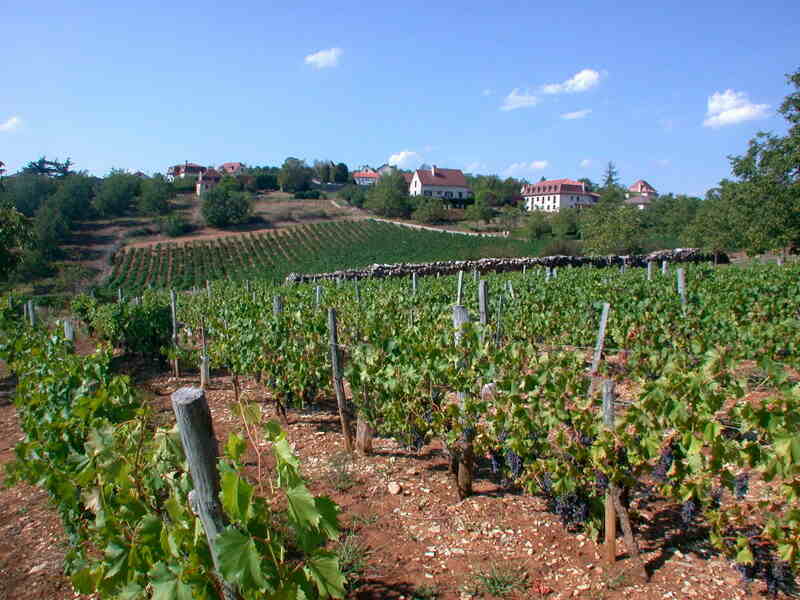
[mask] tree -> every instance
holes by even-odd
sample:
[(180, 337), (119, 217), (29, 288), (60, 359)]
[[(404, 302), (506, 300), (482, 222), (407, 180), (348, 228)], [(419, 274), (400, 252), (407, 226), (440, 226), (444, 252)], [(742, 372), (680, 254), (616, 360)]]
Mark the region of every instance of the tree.
[(442, 200), (437, 198), (422, 197), (418, 206), (412, 215), (414, 220), (421, 223), (430, 224), (440, 223), (446, 220), (447, 216), (447, 210)]
[(36, 161), (30, 161), (22, 170), (22, 174), (41, 175), (51, 177), (64, 177), (72, 173), (70, 168), (73, 164), (70, 158), (63, 162), (56, 160), (48, 160), (43, 156)]
[(98, 213), (104, 217), (117, 216), (124, 214), (132, 205), (139, 192), (140, 182), (139, 178), (123, 170), (114, 169), (104, 178), (97, 193), (94, 198), (94, 205)]
[(0, 201), (0, 280), (6, 280), (11, 273), (21, 260), (21, 251), (30, 243), (30, 226), (25, 216), (17, 210), (8, 200)]
[(71, 222), (57, 203), (50, 200), (39, 208), (33, 220), (33, 229), (34, 247), (45, 259), (53, 259), (62, 255), (58, 245), (69, 235)]
[(335, 167), (333, 175), (333, 179), (335, 183), (346, 183), (349, 179), (349, 173), (348, 168), (346, 164), (339, 162)]
[(483, 221), (487, 224), (491, 222), (491, 220), (494, 215), (494, 210), (482, 200), (476, 199), (475, 202), (466, 209), (464, 215), (467, 220), (476, 222)]
[(314, 171), (318, 179), (323, 183), (328, 183), (333, 181), (333, 174), (335, 167), (331, 161), (315, 161), (314, 166)]
[(55, 181), (45, 176), (29, 173), (12, 176), (6, 180), (5, 194), (12, 206), (27, 217), (32, 217), (52, 193), (58, 188)]
[(741, 229), (737, 224), (740, 218), (738, 205), (742, 190), (736, 183), (728, 180), (723, 180), (718, 187), (708, 191), (705, 198), (700, 205), (694, 218), (685, 229), (681, 236), (683, 242), (690, 246), (701, 248), (715, 254), (740, 247), (742, 243)]
[(57, 205), (70, 222), (77, 220), (90, 219), (94, 214), (92, 202), (95, 192), (95, 179), (87, 175), (75, 173), (61, 179), (55, 192), (51, 197), (50, 201)]
[(619, 186), (619, 181), (618, 172), (613, 161), (609, 161), (606, 168), (603, 178), (603, 187), (607, 189), (612, 187)]
[(302, 160), (292, 157), (288, 157), (284, 162), (278, 175), (278, 182), (282, 191), (289, 192), (305, 191), (309, 189), (314, 171)]
[(157, 175), (152, 178), (145, 179), (141, 182), (140, 191), (140, 195), (137, 203), (138, 211), (143, 214), (150, 215), (162, 215), (170, 212), (170, 199), (175, 196), (174, 187), (161, 175)]
[(550, 218), (550, 223), (552, 228), (552, 232), (555, 238), (559, 239), (576, 238), (579, 234), (579, 230), (578, 209), (574, 208), (564, 208), (553, 214)]
[(584, 177), (577, 180), (582, 183), (583, 183), (587, 192), (593, 192), (597, 189), (597, 185), (588, 178)]
[(246, 192), (234, 191), (218, 184), (213, 188), (203, 193), (201, 211), (204, 219), (209, 226), (220, 228), (245, 222), (249, 219), (252, 211), (252, 197)]
[(339, 195), (351, 205), (359, 208), (363, 207), (367, 197), (367, 193), (362, 186), (352, 184), (344, 187), (339, 191)]
[(610, 204), (596, 206), (582, 214), (581, 232), (586, 249), (593, 254), (626, 254), (638, 252), (641, 248), (642, 237), (641, 218), (641, 211), (636, 207)]
[(643, 224), (652, 234), (674, 240), (682, 236), (689, 224), (693, 222), (702, 203), (702, 199), (680, 194), (681, 195), (666, 194), (655, 198), (643, 212)]
[(372, 186), (368, 193), (364, 206), (369, 210), (381, 216), (392, 217), (407, 217), (411, 212), (411, 205), (405, 180), (400, 173), (390, 173), (380, 178), (378, 182)]
[(800, 69), (793, 74), (787, 75), (788, 82), (796, 89), (786, 97), (778, 110), (790, 124), (786, 137), (762, 132), (750, 141), (745, 155), (729, 157), (733, 174), (738, 178), (739, 194), (738, 216), (735, 226), (740, 229), (744, 246), (750, 254), (781, 248), (786, 249), (800, 242)]
[(550, 221), (547, 214), (543, 211), (537, 210), (533, 210), (527, 218), (524, 227), (524, 232), (527, 238), (531, 241), (535, 241), (543, 238), (552, 232)]

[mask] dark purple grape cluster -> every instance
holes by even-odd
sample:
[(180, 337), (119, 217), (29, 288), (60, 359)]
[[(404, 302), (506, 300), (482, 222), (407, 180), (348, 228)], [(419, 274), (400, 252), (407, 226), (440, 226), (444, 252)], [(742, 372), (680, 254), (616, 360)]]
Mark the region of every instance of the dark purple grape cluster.
[(697, 515), (698, 511), (698, 507), (696, 502), (692, 499), (687, 501), (683, 503), (681, 510), (681, 519), (684, 525), (687, 526), (691, 525)]
[(475, 439), (476, 432), (476, 428), (473, 426), (465, 426), (462, 430), (461, 438), (463, 442), (468, 443)]
[(582, 524), (586, 521), (589, 515), (589, 506), (585, 499), (581, 498), (578, 494), (572, 493), (564, 495), (558, 496), (553, 499), (549, 503), (551, 511), (558, 515), (565, 526)]
[(581, 433), (578, 438), (579, 443), (586, 448), (590, 447), (595, 441), (596, 437), (586, 433)]
[(517, 453), (510, 449), (505, 452), (505, 462), (513, 479), (517, 479), (521, 475), (523, 467), (523, 462), (521, 458)]
[(655, 481), (662, 483), (666, 482), (668, 473), (674, 461), (675, 457), (674, 446), (671, 444), (663, 448), (658, 463), (654, 469), (652, 474)]
[(768, 591), (773, 597), (777, 597), (779, 592), (783, 592), (788, 594), (796, 591), (794, 576), (787, 562), (781, 561), (772, 561), (764, 571), (764, 577), (767, 584)]
[(742, 500), (746, 495), (748, 491), (749, 487), (749, 475), (746, 473), (741, 473), (737, 475), (734, 481), (734, 494), (738, 500)]
[(594, 486), (596, 490), (598, 495), (603, 495), (608, 490), (609, 480), (606, 474), (601, 471), (596, 471), (596, 477)]
[(492, 474), (497, 475), (501, 472), (502, 468), (502, 455), (497, 451), (490, 451), (490, 458), (491, 470)]
[(719, 508), (721, 504), (722, 497), (724, 492), (724, 487), (717, 487), (711, 490), (711, 505), (715, 508)]

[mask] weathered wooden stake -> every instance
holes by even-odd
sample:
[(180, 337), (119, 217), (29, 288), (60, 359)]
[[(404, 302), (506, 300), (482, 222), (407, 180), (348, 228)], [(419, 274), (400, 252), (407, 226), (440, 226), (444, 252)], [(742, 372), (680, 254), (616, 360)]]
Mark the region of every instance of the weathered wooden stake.
[(206, 289), (207, 295), (210, 299), (211, 295), (211, 288), (210, 281), (208, 280), (206, 280)]
[[(185, 386), (171, 395), (172, 405), (194, 488), (190, 495), (190, 501), (193, 509), (199, 517), (205, 530), (215, 569), (219, 574), (219, 556), (216, 545), (216, 538), (227, 525), (219, 498), (220, 486), (217, 468), (218, 446), (214, 433), (210, 412), (203, 390)], [(235, 587), (219, 577), (224, 600), (235, 600), (237, 593)]]
[(210, 370), (209, 359), (207, 351), (207, 343), (204, 323), (200, 328), (201, 338), (201, 350), (200, 363), (201, 389), (206, 390), (210, 382)]
[(479, 317), (481, 325), (486, 325), (488, 320), (488, 297), (487, 280), (480, 280), (478, 289), (479, 311)]
[(283, 301), (283, 297), (279, 295), (273, 295), (273, 314), (277, 316), (283, 312), (284, 306)]
[(593, 357), (590, 374), (594, 376), (597, 372), (602, 356), (608, 319), (610, 307), (610, 303), (603, 303), (602, 311), (598, 333)]
[(479, 280), (479, 274), (477, 268), (474, 268), (473, 271), (473, 279), (476, 284)]
[(338, 343), (336, 311), (333, 307), (328, 309), (328, 320), (330, 340), (332, 371), (334, 388), (336, 394), (338, 407), (345, 444), (345, 448), (347, 452), (352, 452), (353, 448), (353, 444), (349, 410), (342, 381)]
[[(172, 338), (173, 346), (177, 352), (178, 348), (178, 329), (176, 299), (176, 293), (173, 288), (170, 292), (170, 300), (172, 324), (172, 331), (173, 329)], [(179, 359), (176, 357), (173, 362), (173, 373), (175, 377), (180, 377), (179, 364)]]
[(526, 273), (527, 265), (523, 265), (522, 274), (525, 275)]
[[(469, 435), (466, 430), (462, 435), (462, 439), (456, 443), (457, 463), (457, 471), (456, 476), (459, 499), (463, 499), (472, 494), (472, 475), (474, 467), (474, 434)], [(463, 327), (469, 320), (469, 315), (465, 307), (456, 304), (453, 308), (453, 320), (455, 344), (460, 345), (463, 334)], [(463, 407), (466, 401), (466, 392), (457, 390), (457, 399), (459, 406)], [(480, 282), (484, 284), (485, 280)]]
[(461, 305), (463, 293), (463, 274), (464, 276), (463, 270), (459, 270), (458, 274), (457, 291), (456, 305)]
[(662, 260), (661, 269), (662, 276), (667, 274), (668, 266), (668, 261), (666, 260)]
[(118, 298), (118, 302), (123, 302), (123, 294), (121, 288), (118, 288), (118, 292), (117, 296)]
[(515, 294), (512, 282), (509, 279), (507, 282), (506, 288), (507, 286), (507, 291), (512, 301), (513, 300), (515, 299)]
[(245, 292), (248, 293), (250, 292), (250, 282), (249, 280), (245, 280), (244, 282)]
[(677, 284), (678, 292), (680, 296), (681, 300), (681, 304), (685, 306), (687, 303), (686, 292), (685, 269), (679, 268), (677, 271)]
[(502, 324), (503, 302), (503, 294), (498, 295), (497, 311), (495, 317), (495, 345), (499, 347), (501, 339), (502, 331)]
[[(616, 561), (616, 514), (613, 500), (614, 488), (614, 484), (609, 481), (608, 488), (605, 499), (605, 529), (604, 552), (605, 561), (609, 566), (613, 566)], [(614, 426), (614, 382), (606, 379), (603, 383), (603, 418), (606, 429), (613, 430)]]
[(417, 292), (417, 277), (416, 272), (412, 272), (412, 281), (411, 279), (412, 286), (412, 294), (416, 294)]
[(74, 325), (71, 319), (68, 318), (63, 321), (64, 333), (65, 339), (71, 342), (75, 342), (75, 332)]
[(321, 286), (316, 286), (315, 289), (315, 304), (316, 308), (320, 308), (321, 304), (322, 289)]
[(647, 281), (652, 281), (653, 273), (653, 261), (647, 261)]
[(31, 327), (35, 327), (36, 323), (36, 310), (34, 305), (33, 300), (28, 300), (27, 305), (28, 318), (30, 323)]
[(361, 302), (360, 290), (359, 287), (358, 280), (357, 279), (354, 281), (355, 293), (356, 301), (359, 305)]

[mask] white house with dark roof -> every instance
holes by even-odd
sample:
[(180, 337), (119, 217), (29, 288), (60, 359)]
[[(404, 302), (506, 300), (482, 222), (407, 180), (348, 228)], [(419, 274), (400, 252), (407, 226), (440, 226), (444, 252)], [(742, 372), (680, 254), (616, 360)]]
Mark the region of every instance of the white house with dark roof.
[(538, 210), (548, 212), (558, 212), (562, 209), (569, 208), (579, 208), (593, 206), (597, 201), (600, 195), (588, 191), (585, 183), (569, 179), (559, 179), (555, 180), (546, 180), (531, 184), (522, 185), (521, 192), (527, 211)]
[(472, 192), (462, 171), (457, 169), (442, 169), (434, 165), (429, 169), (418, 169), (412, 173), (409, 184), (409, 195), (414, 196), (422, 196), (437, 197), (452, 200), (462, 200), (472, 197)]

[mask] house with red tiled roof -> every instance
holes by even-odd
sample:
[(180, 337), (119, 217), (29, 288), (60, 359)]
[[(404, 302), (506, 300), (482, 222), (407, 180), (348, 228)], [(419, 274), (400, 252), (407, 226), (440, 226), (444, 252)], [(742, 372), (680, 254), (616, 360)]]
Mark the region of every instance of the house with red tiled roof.
[(364, 168), (360, 170), (352, 173), (352, 178), (356, 185), (365, 186), (370, 186), (377, 183), (381, 176), (378, 172), (370, 168)]
[(592, 206), (599, 200), (599, 195), (588, 190), (585, 183), (569, 179), (559, 179), (555, 180), (545, 180), (532, 184), (522, 185), (521, 192), (527, 211), (538, 210), (549, 212), (557, 212), (565, 208), (579, 208)]
[(462, 171), (458, 169), (443, 169), (434, 165), (429, 169), (417, 169), (411, 176), (408, 193), (412, 196), (426, 196), (458, 201), (472, 197), (472, 192)]
[(205, 192), (216, 186), (221, 180), (222, 176), (219, 172), (212, 168), (209, 168), (199, 174), (196, 185), (196, 195), (199, 197)]
[(189, 163), (188, 161), (183, 164), (169, 167), (167, 173), (167, 177), (170, 181), (176, 178), (191, 177), (195, 177), (206, 171), (208, 169), (201, 165), (194, 163)]
[(638, 180), (628, 188), (626, 195), (625, 204), (638, 207), (641, 211), (650, 205), (653, 199), (657, 197), (657, 191), (650, 184), (643, 180)]
[(245, 167), (244, 163), (238, 162), (226, 162), (219, 166), (217, 170), (221, 173), (225, 175), (232, 175), (234, 176), (240, 174)]

